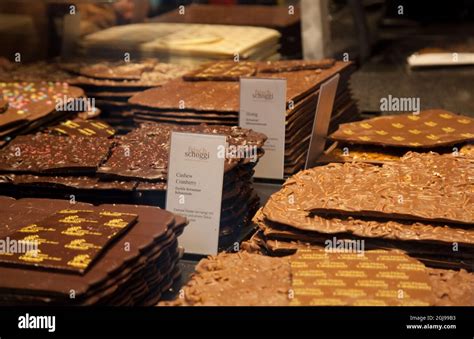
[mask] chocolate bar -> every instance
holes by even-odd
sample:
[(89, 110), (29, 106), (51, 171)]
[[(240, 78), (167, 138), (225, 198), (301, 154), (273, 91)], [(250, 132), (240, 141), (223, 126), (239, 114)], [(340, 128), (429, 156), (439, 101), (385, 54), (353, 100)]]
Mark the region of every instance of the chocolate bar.
[(307, 70), (318, 70), (331, 68), (335, 63), (335, 59), (322, 59), (320, 60), (295, 60), (273, 61), (268, 61), (264, 63), (259, 64), (258, 69), (259, 73), (274, 73), (289, 72)]
[(396, 162), (386, 163), (381, 167), (363, 164), (347, 164), (340, 165), (334, 164), (309, 170), (305, 173), (310, 177), (317, 178), (317, 184), (308, 187), (308, 194), (310, 198), (301, 205), (305, 210), (322, 213), (331, 213), (372, 216), (384, 218), (399, 218), (411, 220), (426, 220), (436, 222), (447, 222), (465, 224), (472, 224), (474, 217), (474, 211), (472, 207), (472, 190), (473, 184), (468, 175), (473, 168), (472, 159), (460, 156), (446, 155), (409, 153)]
[(359, 144), (367, 144), (399, 147), (422, 148), (430, 148), (457, 144), (468, 141), (474, 140), (473, 125), (474, 127), (474, 119), (466, 116), (457, 115), (449, 111), (438, 109), (431, 109), (417, 113), (397, 115), (382, 116), (354, 123), (342, 124), (337, 131), (329, 136), (331, 140), (348, 142)]
[(206, 65), (199, 69), (186, 74), (182, 78), (187, 81), (239, 81), (240, 77), (249, 77), (255, 75), (257, 68), (255, 63), (243, 61), (239, 62), (229, 61), (220, 61)]
[[(222, 134), (228, 136), (228, 143), (232, 146), (243, 145), (261, 148), (267, 138), (262, 134), (236, 127), (212, 127), (200, 125), (196, 126), (183, 126), (159, 124), (144, 124), (141, 128), (134, 131), (122, 138), (112, 152), (111, 156), (103, 166), (99, 169), (98, 173), (109, 176), (124, 178), (134, 178), (152, 180), (162, 180), (166, 179), (168, 157), (170, 136), (172, 131), (195, 133), (214, 134)], [(233, 168), (240, 162), (250, 161), (247, 159), (242, 159), (226, 159), (225, 164), (225, 171), (227, 172)]]
[(137, 214), (113, 212), (105, 210), (100, 211), (88, 210), (64, 209), (32, 224), (28, 224), (9, 235), (10, 241), (22, 242), (37, 247), (24, 253), (0, 253), (0, 263), (7, 263), (21, 267), (30, 266), (77, 272), (83, 274), (107, 245), (111, 241), (136, 222)]
[(290, 274), (290, 266), (288, 260), (244, 253), (223, 253), (201, 260), (196, 268), (196, 273), (184, 288), (183, 298), (178, 298), (174, 301), (160, 303), (161, 306), (280, 306), (289, 304), (288, 294), (291, 287)]
[(300, 249), (290, 259), (292, 278), (292, 289), (294, 294), (289, 305), (298, 306), (304, 305), (315, 306), (329, 305), (336, 306), (428, 306), (434, 303), (433, 290), (425, 266), (416, 260), (396, 251), (367, 251), (360, 255), (356, 253), (329, 253), (323, 250), (317, 250), (311, 249)]

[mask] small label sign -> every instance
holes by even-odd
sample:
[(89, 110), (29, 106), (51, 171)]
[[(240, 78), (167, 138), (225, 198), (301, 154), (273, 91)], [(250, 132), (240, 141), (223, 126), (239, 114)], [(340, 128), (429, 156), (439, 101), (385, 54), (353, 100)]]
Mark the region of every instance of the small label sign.
[(244, 78), (240, 78), (240, 104), (239, 125), (244, 128), (248, 128), (266, 134), (268, 138), (264, 146), (265, 154), (261, 159), (255, 169), (255, 177), (270, 179), (283, 179), (284, 169), (285, 133), (286, 105), (286, 79)]
[(305, 167), (306, 169), (314, 166), (315, 162), (324, 151), (328, 130), (335, 99), (339, 81), (340, 75), (337, 74), (320, 86), (318, 99), (311, 137)]
[(226, 136), (172, 132), (171, 140), (166, 203), (166, 209), (171, 212), (188, 218), (189, 224), (179, 239), (179, 244), (185, 248), (186, 253), (209, 255), (217, 253), (218, 249), (219, 231), (222, 195), (225, 157), (221, 156), (219, 150), (226, 146)]

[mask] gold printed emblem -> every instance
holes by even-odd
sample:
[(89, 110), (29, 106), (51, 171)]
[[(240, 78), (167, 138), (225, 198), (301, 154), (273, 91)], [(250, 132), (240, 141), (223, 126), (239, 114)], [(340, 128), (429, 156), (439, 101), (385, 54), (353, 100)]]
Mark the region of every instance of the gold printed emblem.
[(462, 124), (468, 124), (472, 122), (468, 119), (458, 119), (457, 121)]
[(60, 233), (63, 234), (71, 236), (75, 236), (94, 235), (101, 235), (101, 233), (97, 232), (92, 232), (84, 229), (83, 230), (81, 226), (73, 226), (75, 227), (70, 227)]
[(383, 135), (381, 136), (386, 135), (389, 133), (383, 130), (376, 130), (378, 131), (374, 131), (379, 135)]
[(363, 128), (367, 129), (371, 129), (372, 127), (373, 126), (368, 123), (360, 123), (359, 125)]
[(429, 122), (424, 122), (424, 124), (430, 127), (434, 127), (437, 126), (437, 123), (432, 121), (427, 121)]
[(392, 140), (393, 139), (397, 141), (401, 141), (405, 140), (405, 138), (400, 136), (392, 136)]
[(35, 225), (37, 224), (33, 224), (28, 226), (27, 226), (20, 229), (19, 232), (26, 233), (37, 233), (41, 231), (44, 231), (53, 232), (56, 230), (52, 228), (46, 228), (41, 226)]
[(23, 255), (19, 257), (20, 260), (33, 263), (40, 263), (44, 261), (61, 261), (61, 258), (53, 257), (50, 256), (46, 254), (41, 253), (41, 250), (30, 250), (32, 251), (28, 251)]
[(113, 219), (104, 224), (105, 226), (117, 228), (123, 228), (127, 226), (128, 224), (129, 223), (120, 218), (116, 218), (118, 219)]
[(67, 264), (70, 266), (82, 269), (85, 269), (90, 264), (91, 260), (90, 256), (86, 254), (76, 255), (71, 261), (70, 260)]
[(69, 120), (65, 122), (60, 123), (64, 126), (66, 126), (73, 129), (76, 128), (80, 127), (80, 125), (70, 120)]
[(78, 215), (71, 215), (59, 220), (59, 222), (63, 223), (67, 223), (78, 224), (85, 222), (96, 223), (98, 222), (94, 220), (88, 220), (84, 218), (79, 217)]
[(439, 138), (439, 137), (433, 134), (429, 134), (431, 135), (427, 135), (426, 138), (433, 140), (438, 140)]
[(136, 216), (135, 214), (129, 213), (116, 212), (110, 211), (103, 211), (99, 213), (101, 214), (100, 215), (104, 216), (119, 217), (125, 215)]
[(79, 250), (88, 250), (92, 248), (96, 249), (100, 249), (102, 247), (98, 246), (97, 246), (91, 243), (87, 243), (85, 239), (75, 239), (77, 240), (73, 240), (69, 243), (64, 246), (65, 247), (70, 249)]
[(400, 123), (392, 123), (392, 126), (396, 128), (399, 128), (400, 129), (404, 127), (404, 125)]
[(440, 117), (444, 119), (452, 119), (452, 115), (451, 115), (447, 113), (446, 113), (439, 114)]
[(359, 136), (359, 139), (363, 141), (369, 141), (372, 139), (370, 137), (366, 136)]
[(66, 209), (62, 210), (56, 213), (63, 214), (76, 214), (82, 212), (90, 213), (94, 211), (90, 210), (77, 210), (69, 209)]
[(42, 238), (41, 239), (39, 235), (28, 235), (30, 236), (26, 236), (20, 241), (27, 242), (34, 242), (38, 244), (44, 244), (42, 243), (51, 244), (58, 244), (58, 242), (52, 241)]
[(343, 133), (348, 135), (352, 135), (355, 133), (350, 129), (346, 129), (342, 131), (344, 132)]
[(455, 131), (455, 129), (450, 127), (446, 127), (442, 128), (443, 131), (447, 133), (451, 133)]
[(467, 138), (474, 138), (474, 134), (472, 133), (464, 133), (460, 135), (464, 137)]
[(409, 115), (408, 118), (409, 119), (413, 121), (416, 121), (420, 119), (420, 117), (416, 115)]
[(415, 147), (420, 146), (421, 146), (421, 143), (415, 142), (411, 142), (408, 144)]
[(416, 129), (412, 129), (408, 131), (410, 132), (409, 133), (417, 135), (421, 133), (421, 131)]

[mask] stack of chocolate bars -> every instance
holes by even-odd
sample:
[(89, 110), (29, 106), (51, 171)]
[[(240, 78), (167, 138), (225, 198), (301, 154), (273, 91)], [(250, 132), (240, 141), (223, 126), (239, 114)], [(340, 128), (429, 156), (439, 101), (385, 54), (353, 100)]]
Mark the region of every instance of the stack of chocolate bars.
[(471, 226), (474, 221), (474, 209), (472, 171), (474, 167), (474, 159), (460, 155), (428, 153), (413, 153), (409, 152), (398, 161), (386, 163), (382, 166), (360, 163), (331, 164), (302, 171), (288, 180), (280, 191), (271, 196), (268, 202), (257, 214), (254, 219), (262, 232), (253, 239), (272, 255), (285, 255), (294, 252), (298, 247), (307, 243), (322, 246), (351, 246), (362, 251), (366, 249), (399, 249), (433, 267), (474, 270), (474, 231)]
[(161, 87), (144, 91), (133, 96), (128, 102), (133, 105), (134, 117), (137, 122), (152, 121), (182, 124), (196, 124), (200, 123), (226, 125), (238, 125), (239, 107), (239, 78), (254, 76), (268, 78), (283, 78), (287, 80), (286, 143), (285, 141), (285, 174), (290, 175), (302, 168), (306, 158), (319, 91), (321, 84), (337, 74), (341, 75), (329, 127), (330, 131), (334, 131), (340, 123), (358, 119), (357, 106), (351, 98), (348, 81), (354, 68), (352, 64), (329, 59), (318, 61), (281, 61), (261, 63), (249, 62), (220, 62), (208, 64), (202, 68), (185, 75), (180, 79), (173, 80)]
[(195, 66), (205, 62), (221, 60), (233, 60), (237, 58), (241, 60), (275, 60), (279, 58), (278, 50), (280, 34), (276, 30), (261, 27), (221, 25), (164, 23), (144, 23), (116, 26), (88, 35), (80, 43), (80, 47), (85, 57), (112, 59), (122, 59), (125, 51), (137, 58), (142, 58), (156, 57), (162, 61)]
[(233, 243), (240, 234), (241, 228), (248, 223), (258, 208), (259, 200), (252, 187), (253, 168), (263, 154), (263, 147), (266, 137), (262, 134), (238, 127), (216, 126), (181, 126), (152, 123), (148, 123), (126, 135), (110, 139), (107, 131), (99, 135), (99, 132), (87, 136), (74, 134), (75, 128), (70, 132), (63, 126), (58, 127), (63, 133), (44, 133), (17, 137), (10, 144), (0, 151), (0, 193), (17, 197), (40, 197), (63, 198), (94, 203), (125, 203), (165, 207), (167, 171), (171, 131), (226, 135), (230, 150), (244, 147), (248, 152), (226, 153), (220, 229), (222, 246)]
[(455, 114), (449, 111), (438, 109), (431, 109), (418, 112), (406, 114), (382, 116), (362, 121), (342, 124), (337, 131), (330, 135), (329, 139), (335, 142), (318, 161), (322, 163), (335, 162), (356, 162), (379, 163), (390, 161), (396, 161), (408, 151), (415, 150), (419, 152), (434, 151), (438, 153), (469, 154), (468, 150), (470, 146), (465, 144), (474, 141), (474, 118)]
[(401, 306), (474, 306), (474, 275), (463, 270), (457, 271), (428, 268), (420, 262), (397, 250), (371, 250), (360, 254), (339, 252), (329, 252), (316, 248), (307, 247), (299, 249), (294, 255), (283, 258), (275, 258), (245, 252), (233, 253), (223, 253), (203, 260), (196, 266), (196, 272), (176, 300), (160, 302), (160, 306)]
[(0, 147), (13, 137), (19, 134), (30, 132), (44, 126), (66, 118), (82, 111), (87, 106), (83, 100), (84, 96), (84, 92), (79, 88), (70, 86), (66, 83), (38, 82), (0, 82)]
[(16, 199), (0, 196), (0, 239), (3, 246), (0, 252), (0, 305), (153, 305), (159, 300), (163, 292), (169, 288), (180, 273), (176, 264), (179, 258), (177, 239), (187, 223), (185, 219), (155, 207), (120, 205), (93, 205), (62, 200), (34, 199)]
[(84, 89), (88, 97), (95, 99), (96, 106), (102, 110), (102, 118), (121, 132), (131, 130), (133, 126), (133, 121), (127, 100), (135, 94), (146, 89), (162, 85), (169, 80), (180, 76), (189, 71), (190, 67), (161, 63), (154, 59), (148, 59), (137, 63), (131, 62), (104, 62), (82, 66), (77, 69), (79, 76), (69, 79), (68, 82)]

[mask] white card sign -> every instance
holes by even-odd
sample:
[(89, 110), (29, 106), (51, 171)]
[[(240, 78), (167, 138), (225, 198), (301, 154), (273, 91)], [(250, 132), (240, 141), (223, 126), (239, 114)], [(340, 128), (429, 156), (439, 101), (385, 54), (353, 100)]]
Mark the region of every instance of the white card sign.
[(240, 104), (239, 125), (244, 128), (248, 128), (266, 134), (268, 138), (264, 146), (265, 154), (260, 160), (256, 167), (254, 176), (258, 178), (275, 179), (283, 179), (284, 169), (285, 133), (286, 97), (286, 79), (246, 78), (240, 78)]
[(217, 253), (218, 248), (220, 217), (221, 208), (225, 157), (222, 151), (226, 145), (226, 136), (172, 132), (171, 139), (166, 200), (166, 209), (171, 212), (188, 218), (189, 224), (179, 238), (179, 244), (185, 248), (186, 253), (201, 254), (208, 255)]
[(320, 86), (318, 99), (311, 137), (306, 161), (305, 168), (309, 168), (314, 166), (315, 162), (324, 151), (325, 144), (334, 103), (339, 81), (340, 75), (337, 74)]

